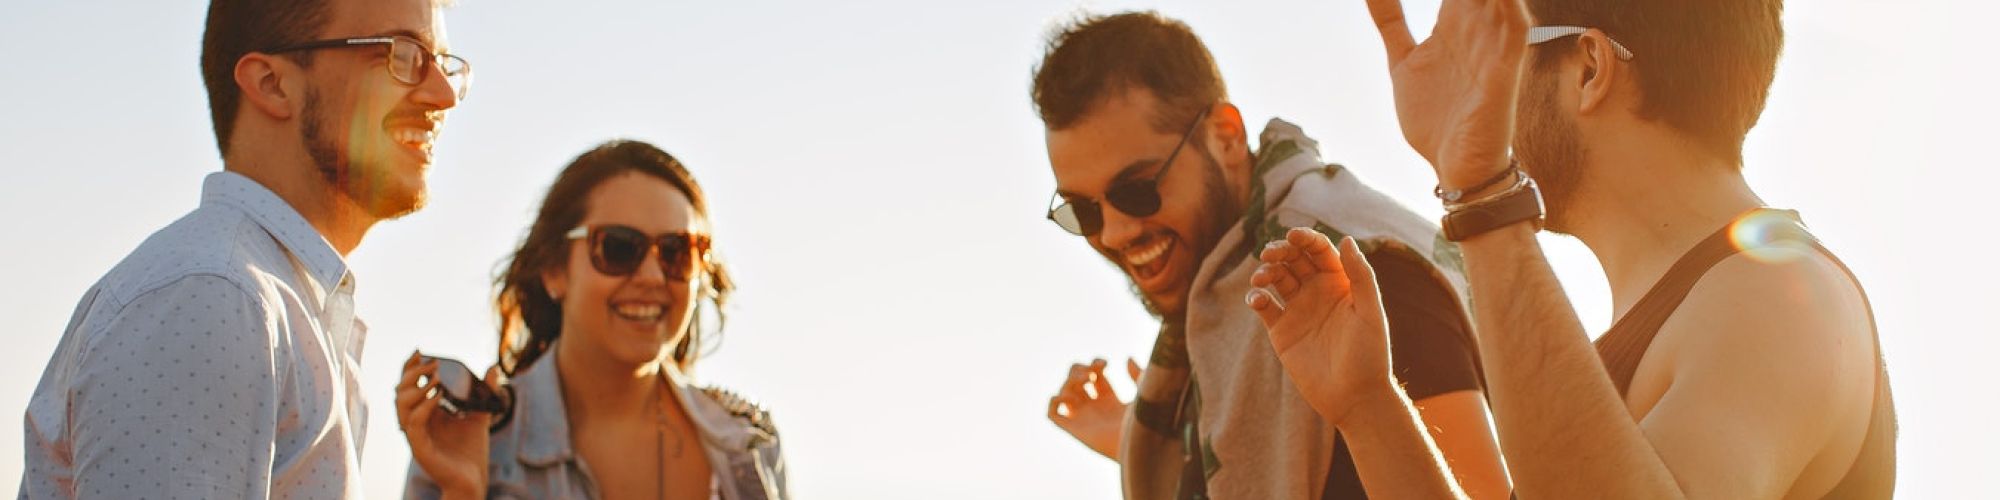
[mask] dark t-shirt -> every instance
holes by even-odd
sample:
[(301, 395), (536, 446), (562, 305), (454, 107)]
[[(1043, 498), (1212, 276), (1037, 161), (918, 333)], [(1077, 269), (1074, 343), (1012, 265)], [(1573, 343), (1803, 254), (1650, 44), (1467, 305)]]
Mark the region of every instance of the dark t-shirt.
[[(1434, 277), (1429, 263), (1405, 252), (1378, 251), (1367, 254), (1378, 281), (1390, 330), (1392, 367), (1406, 395), (1413, 401), (1462, 390), (1484, 390), (1483, 375), (1465, 314), (1449, 287)], [(1336, 434), (1335, 447), (1321, 499), (1367, 498), (1344, 440)], [(1182, 476), (1178, 498), (1199, 500), (1208, 498), (1205, 482), (1207, 463), (1198, 439), (1184, 443), (1183, 453), (1188, 457)], [(1162, 432), (1174, 431), (1165, 420), (1171, 420), (1176, 406), (1147, 407), (1147, 401), (1138, 401), (1141, 422), (1157, 421), (1152, 425)], [(1182, 414), (1198, 413), (1199, 398), (1183, 398), (1177, 410)], [(1192, 419), (1179, 420), (1181, 436), (1202, 436)]]
[[(1463, 390), (1483, 390), (1483, 376), (1466, 316), (1448, 288), (1432, 276), (1427, 263), (1405, 253), (1376, 251), (1367, 255), (1376, 275), (1390, 331), (1393, 370), (1407, 396), (1414, 401)], [(1332, 461), (1322, 499), (1367, 498), (1343, 438), (1337, 435)]]

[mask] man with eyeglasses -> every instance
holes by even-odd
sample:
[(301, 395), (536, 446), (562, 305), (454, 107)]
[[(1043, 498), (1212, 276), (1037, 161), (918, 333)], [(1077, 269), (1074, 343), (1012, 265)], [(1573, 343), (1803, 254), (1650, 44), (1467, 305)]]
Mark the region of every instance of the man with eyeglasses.
[(209, 5), (200, 63), (224, 170), (206, 177), (200, 207), (148, 238), (83, 296), (28, 406), (22, 498), (129, 497), (190, 498), (359, 498), (359, 460), (367, 414), (358, 367), (366, 330), (354, 311), (355, 280), (344, 260), (373, 224), (413, 212), (423, 204), (433, 145), (447, 111), (464, 97), (471, 70), (462, 59), (446, 54), (441, 6), (430, 0), (215, 0)]
[[(1517, 491), (1528, 498), (1889, 498), (1894, 494), (1896, 415), (1869, 301), (1856, 277), (1808, 231), (1795, 212), (1768, 208), (1742, 176), (1744, 137), (1760, 116), (1783, 42), (1780, 0), (1447, 0), (1430, 38), (1419, 45), (1405, 25), (1398, 0), (1368, 0), (1388, 52), (1398, 114), (1406, 140), (1433, 166), (1447, 211), (1445, 233), (1462, 244), (1495, 420)], [(1399, 326), (1382, 323), (1373, 287), (1381, 267), (1352, 248), (1307, 231), (1296, 231), (1266, 255), (1257, 282), (1272, 288), (1250, 301), (1264, 318), (1294, 380), (1330, 421), (1365, 420), (1396, 411), (1383, 387), (1344, 381), (1386, 379), (1394, 363), (1374, 349)], [(1573, 234), (1594, 251), (1610, 282), (1616, 323), (1594, 342), (1586, 336), (1536, 239), (1540, 229)], [(1380, 490), (1426, 499), (1450, 496), (1449, 475), (1427, 456), (1389, 464)]]
[(1242, 304), (1259, 249), (1287, 227), (1303, 225), (1364, 239), (1383, 265), (1390, 322), (1398, 326), (1393, 352), (1403, 393), (1422, 409), (1401, 415), (1407, 428), (1420, 417), (1443, 456), (1458, 466), (1465, 488), (1487, 498), (1504, 498), (1508, 487), (1487, 418), (1473, 343), (1460, 302), (1456, 249), (1439, 238), (1436, 227), (1357, 181), (1354, 171), (1319, 160), (1317, 144), (1292, 124), (1272, 119), (1253, 152), (1239, 109), (1229, 103), (1216, 64), (1188, 26), (1149, 11), (1083, 18), (1054, 32), (1033, 80), (1033, 100), (1046, 126), (1048, 152), (1058, 191), (1047, 217), (1088, 244), (1128, 275), (1142, 302), (1162, 323), (1148, 368), (1130, 367), (1140, 387), (1131, 404), (1122, 404), (1106, 382), (1104, 360), (1071, 367), (1068, 379), (1049, 402), (1048, 417), (1089, 447), (1119, 462), (1128, 499), (1258, 498), (1263, 499), (1359, 498), (1371, 453), (1433, 454), (1428, 440), (1405, 450), (1382, 450), (1379, 434), (1337, 429), (1317, 415), (1289, 382), (1254, 313)]

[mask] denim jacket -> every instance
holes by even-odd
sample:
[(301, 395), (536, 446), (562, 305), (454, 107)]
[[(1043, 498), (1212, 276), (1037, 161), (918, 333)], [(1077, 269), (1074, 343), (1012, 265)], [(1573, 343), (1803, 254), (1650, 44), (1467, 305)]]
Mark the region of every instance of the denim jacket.
[[(572, 445), (554, 348), (513, 379), (516, 400), (513, 419), (491, 435), (487, 497), (494, 499), (591, 499), (603, 497), (598, 485)], [(670, 380), (670, 386), (701, 436), (701, 443), (714, 475), (711, 485), (712, 498), (723, 500), (781, 500), (787, 498), (785, 467), (775, 428), (767, 413), (731, 393), (713, 388), (698, 388), (690, 384), (684, 375), (667, 363), (663, 368)], [(410, 466), (405, 496), (408, 500), (437, 499), (442, 495), (437, 486), (414, 461)]]

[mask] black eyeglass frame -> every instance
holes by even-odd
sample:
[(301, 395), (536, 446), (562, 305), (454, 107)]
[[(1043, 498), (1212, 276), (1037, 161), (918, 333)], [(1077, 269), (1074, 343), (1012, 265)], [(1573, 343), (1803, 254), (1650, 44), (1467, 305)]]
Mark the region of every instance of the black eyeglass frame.
[[(1192, 138), (1211, 109), (1205, 108), (1199, 112), (1165, 160), (1159, 171), (1147, 179), (1122, 182), (1107, 189), (1104, 198), (1113, 208), (1133, 217), (1147, 217), (1158, 213), (1162, 200), (1159, 191), (1159, 183), (1173, 166), (1178, 154)], [(1102, 230), (1103, 217), (1102, 204), (1092, 199), (1068, 199), (1059, 192), (1053, 194), (1045, 217), (1066, 231), (1079, 236), (1093, 236)], [(1070, 222), (1063, 221), (1065, 214)]]
[[(388, 45), (390, 50), (384, 55), (391, 60), (385, 68), (396, 81), (411, 86), (421, 85), (427, 76), (430, 67), (437, 66), (450, 83), (453, 78), (461, 79), (453, 88), (456, 97), (462, 101), (468, 96), (472, 78), (472, 66), (463, 58), (453, 54), (435, 52), (423, 42), (405, 35), (376, 36), (318, 40), (258, 51), (267, 54), (275, 54), (331, 48), (346, 48)], [(429, 58), (419, 58), (418, 67), (411, 69), (412, 75), (397, 75), (395, 60), (395, 46), (398, 42), (414, 45), (420, 54), (430, 54)]]

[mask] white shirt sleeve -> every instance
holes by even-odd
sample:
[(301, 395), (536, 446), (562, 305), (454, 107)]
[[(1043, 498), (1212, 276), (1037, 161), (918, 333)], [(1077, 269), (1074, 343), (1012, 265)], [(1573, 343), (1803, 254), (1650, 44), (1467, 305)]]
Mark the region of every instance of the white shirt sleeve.
[(283, 368), (273, 353), (277, 340), (267, 312), (246, 290), (226, 279), (210, 275), (188, 276), (137, 297), (105, 325), (87, 349), (77, 368), (70, 413), (74, 438), (75, 490), (77, 498), (262, 498), (269, 497)]

